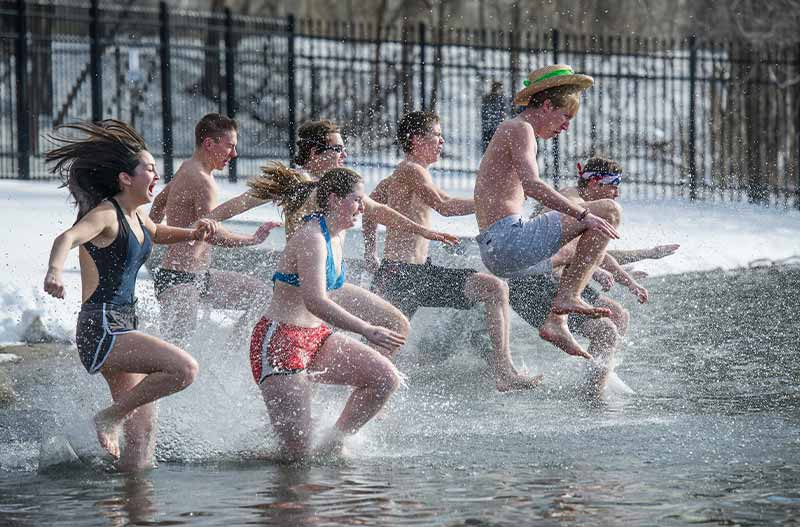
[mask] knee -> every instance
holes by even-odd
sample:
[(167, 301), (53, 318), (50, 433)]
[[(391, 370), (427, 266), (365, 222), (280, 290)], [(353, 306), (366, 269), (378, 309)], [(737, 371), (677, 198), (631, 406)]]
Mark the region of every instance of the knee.
[(612, 199), (601, 199), (592, 203), (596, 208), (596, 213), (614, 225), (619, 225), (622, 217), (622, 209), (618, 202)]
[(199, 372), (199, 365), (195, 359), (189, 356), (177, 369), (176, 374), (182, 388), (185, 388), (192, 384), (196, 379)]
[(385, 366), (375, 371), (372, 381), (373, 388), (377, 391), (380, 397), (387, 398), (400, 388), (402, 381), (400, 372), (387, 360)]
[(617, 331), (615, 323), (608, 319), (599, 319), (597, 322), (597, 326), (593, 333), (594, 333), (593, 337), (598, 343), (608, 347), (615, 347), (619, 338), (619, 334)]
[(618, 333), (624, 335), (627, 331), (629, 324), (630, 318), (630, 314), (628, 310), (622, 307), (620, 307), (619, 311), (614, 313), (613, 322), (615, 323)]
[(494, 276), (484, 275), (480, 276), (479, 288), (482, 298), (486, 303), (499, 305), (508, 304), (509, 300), (509, 287), (506, 282)]
[(395, 326), (394, 331), (406, 337), (410, 334), (410, 322), (406, 316), (402, 313), (398, 311), (395, 317)]

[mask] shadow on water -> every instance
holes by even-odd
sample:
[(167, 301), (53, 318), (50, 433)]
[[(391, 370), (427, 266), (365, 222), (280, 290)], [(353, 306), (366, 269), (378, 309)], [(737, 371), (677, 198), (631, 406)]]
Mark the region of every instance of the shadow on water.
[[(534, 393), (497, 394), (479, 352), (481, 334), (463, 328), (479, 324), (481, 313), (423, 312), (414, 319), (411, 344), (398, 363), (409, 376), (409, 388), (396, 394), (387, 412), (351, 440), (354, 457), (338, 464), (281, 465), (264, 457), (275, 446), (263, 406), (247, 369), (244, 346), (232, 345), (226, 332), (209, 330), (195, 353), (206, 372), (195, 386), (161, 405), (158, 454), (160, 468), (137, 475), (111, 474), (96, 466), (79, 463), (35, 474), (38, 439), (43, 426), (58, 430), (89, 416), (103, 401), (102, 385), (71, 381), (83, 376), (69, 355), (38, 371), (41, 383), (21, 390), (18, 406), (0, 410), (0, 525), (424, 525), (471, 526), (576, 524), (581, 525), (792, 525), (800, 513), (800, 402), (795, 299), (800, 288), (800, 270), (699, 273), (650, 279), (651, 304), (635, 307), (628, 297), (618, 297), (632, 310), (632, 328), (620, 353), (619, 375), (637, 394), (593, 403), (578, 398), (575, 388), (585, 365), (545, 344), (519, 319), (514, 318), (512, 332), (514, 360), (546, 374), (545, 386)], [(344, 401), (345, 391), (322, 386), (317, 394), (316, 418), (319, 426), (331, 424)]]

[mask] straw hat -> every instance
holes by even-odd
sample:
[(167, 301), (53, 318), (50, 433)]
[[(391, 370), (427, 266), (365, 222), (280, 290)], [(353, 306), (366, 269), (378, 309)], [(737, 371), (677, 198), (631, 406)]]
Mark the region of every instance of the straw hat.
[(514, 105), (519, 106), (527, 106), (531, 96), (537, 93), (547, 89), (565, 85), (575, 85), (583, 89), (590, 87), (593, 83), (592, 77), (580, 74), (575, 74), (571, 66), (560, 64), (556, 64), (537, 69), (530, 73), (524, 83), (525, 87), (514, 96)]

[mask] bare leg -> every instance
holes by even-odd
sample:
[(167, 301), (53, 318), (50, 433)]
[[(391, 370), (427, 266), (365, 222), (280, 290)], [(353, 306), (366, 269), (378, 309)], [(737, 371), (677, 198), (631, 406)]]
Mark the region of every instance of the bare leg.
[(309, 453), (311, 442), (311, 387), (307, 374), (302, 374), (269, 377), (260, 384), (261, 390), (273, 428), (278, 436), (281, 443), (283, 457), (288, 461), (296, 461), (301, 459)]
[(541, 384), (542, 376), (530, 377), (517, 373), (514, 368), (510, 353), (510, 317), (508, 285), (503, 281), (495, 277), (482, 273), (475, 273), (466, 280), (464, 292), (468, 299), (484, 303), (487, 317), (487, 329), (491, 339), (494, 352), (492, 362), (497, 390), (502, 391), (533, 388)]
[(574, 338), (569, 329), (568, 324), (568, 315), (562, 314), (555, 314), (551, 310), (547, 317), (540, 327), (539, 332), (540, 337), (570, 355), (582, 357), (591, 360), (592, 358), (591, 354), (586, 352)]
[[(410, 330), (410, 323), (401, 311), (377, 295), (359, 287), (346, 283), (341, 289), (330, 292), (330, 298), (340, 306), (352, 314), (373, 325), (384, 327), (407, 337)], [(381, 348), (375, 348), (386, 356), (391, 357), (391, 351)]]
[(340, 334), (332, 334), (309, 364), (308, 373), (315, 373), (311, 380), (319, 383), (354, 386), (354, 389), (334, 427), (330, 443), (322, 446), (322, 451), (333, 453), (341, 450), (344, 436), (354, 434), (365, 424), (376, 415), (399, 386), (402, 376), (389, 359), (368, 346)]
[[(610, 311), (604, 308), (590, 306), (580, 298), (580, 293), (588, 283), (592, 270), (599, 262), (603, 256), (609, 240), (606, 236), (592, 230), (588, 230), (573, 218), (562, 215), (562, 238), (565, 244), (574, 238), (580, 236), (571, 264), (565, 268), (562, 274), (559, 289), (553, 301), (552, 309), (553, 313), (558, 315), (573, 312), (595, 317), (610, 316)], [(604, 218), (616, 227), (620, 224), (621, 212), (618, 204), (612, 200), (604, 199), (591, 202), (585, 204), (594, 214)]]
[[(612, 312), (607, 308), (599, 306), (591, 306), (580, 298), (580, 293), (587, 285), (593, 268), (603, 257), (609, 239), (598, 232), (588, 230), (573, 218), (562, 215), (562, 237), (564, 244), (579, 236), (572, 262), (562, 272), (559, 289), (552, 303), (551, 309), (540, 329), (539, 333), (542, 338), (569, 354), (591, 359), (591, 355), (583, 350), (571, 334), (568, 328), (565, 315), (572, 312), (594, 317), (610, 316)], [(620, 224), (621, 212), (618, 204), (613, 200), (603, 199), (584, 204), (594, 214), (604, 218), (616, 227)]]
[(209, 289), (208, 293), (201, 301), (208, 304), (217, 309), (227, 309), (242, 310), (243, 314), (236, 323), (236, 329), (233, 333), (233, 337), (237, 343), (246, 341), (256, 320), (270, 302), (272, 295), (271, 287), (257, 278), (241, 273), (236, 272), (212, 270), (210, 274)]
[[(115, 458), (119, 458), (118, 431), (123, 422), (135, 409), (183, 389), (192, 383), (196, 377), (198, 369), (196, 361), (186, 352), (157, 338), (140, 332), (136, 331), (117, 336), (115, 345), (101, 371), (109, 384), (113, 394), (121, 374), (146, 374), (144, 378), (138, 382), (129, 390), (119, 390), (112, 405), (97, 413), (94, 418), (100, 443)], [(129, 380), (123, 382), (134, 382)]]
[(586, 383), (586, 390), (588, 396), (599, 397), (605, 385), (608, 375), (611, 371), (613, 358), (619, 338), (616, 327), (612, 321), (608, 319), (587, 320), (580, 328), (580, 333), (590, 340), (589, 351), (595, 360), (590, 365)]
[(187, 346), (196, 328), (198, 307), (200, 300), (200, 292), (194, 284), (181, 284), (166, 289), (157, 299), (160, 305), (160, 331), (165, 340), (183, 347)]
[(601, 296), (595, 303), (595, 305), (608, 308), (612, 313), (609, 319), (613, 322), (616, 327), (617, 333), (621, 336), (627, 335), (630, 317), (628, 310), (624, 308), (621, 304), (614, 300), (605, 296)]
[[(126, 472), (140, 470), (152, 467), (155, 442), (155, 433), (156, 413), (155, 402), (140, 406), (129, 414), (123, 425), (125, 442), (123, 447), (118, 465), (119, 469)], [(133, 388), (146, 377), (143, 374), (113, 372), (104, 374), (109, 386), (114, 401)]]

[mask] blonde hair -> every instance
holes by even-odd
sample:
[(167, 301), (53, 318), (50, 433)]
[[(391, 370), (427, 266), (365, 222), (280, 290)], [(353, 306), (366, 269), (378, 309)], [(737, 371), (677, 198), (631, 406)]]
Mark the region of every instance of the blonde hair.
[(249, 194), (256, 198), (275, 202), (283, 211), (285, 216), (291, 215), (296, 211), (307, 201), (313, 190), (317, 187), (317, 183), (311, 180), (308, 176), (277, 161), (261, 167), (261, 174), (249, 180), (247, 185), (250, 187)]
[(545, 100), (550, 100), (553, 107), (563, 109), (573, 115), (577, 114), (580, 107), (580, 96), (584, 89), (577, 85), (571, 84), (551, 88), (535, 93), (530, 97), (528, 107), (531, 108), (536, 108), (541, 106)]
[(300, 209), (309, 199), (313, 191), (317, 189), (316, 204), (320, 210), (326, 211), (328, 207), (328, 197), (330, 193), (342, 198), (348, 195), (362, 179), (358, 173), (348, 168), (336, 168), (326, 171), (319, 181), (313, 181), (307, 176), (278, 162), (273, 162), (266, 166), (262, 167), (262, 174), (248, 181), (249, 194), (257, 199), (273, 201), (282, 209), (285, 217), (290, 216)]

